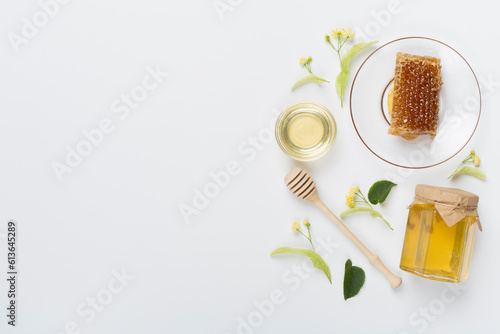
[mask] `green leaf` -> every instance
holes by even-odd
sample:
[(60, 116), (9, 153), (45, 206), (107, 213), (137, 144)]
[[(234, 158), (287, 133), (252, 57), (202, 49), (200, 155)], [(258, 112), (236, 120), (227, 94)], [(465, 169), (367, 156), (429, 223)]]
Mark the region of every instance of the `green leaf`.
[(341, 100), (341, 106), (342, 104), (343, 98), (347, 81), (350, 74), (349, 69), (350, 62), (353, 57), (358, 53), (367, 47), (374, 44), (379, 41), (372, 41), (374, 42), (360, 43), (356, 44), (348, 50), (341, 60), (341, 71), (337, 77), (335, 84), (337, 93)]
[(398, 184), (393, 183), (393, 182), (385, 180), (381, 180), (374, 183), (369, 190), (368, 194), (368, 198), (370, 202), (370, 203), (375, 205), (379, 203), (383, 203), (386, 199), (389, 193), (393, 187), (397, 185)]
[(275, 250), (270, 254), (271, 256), (283, 254), (298, 254), (306, 256), (312, 261), (314, 267), (324, 272), (331, 284), (332, 283), (330, 270), (328, 266), (321, 256), (315, 252), (311, 250), (303, 249), (288, 247), (280, 247)]
[(466, 166), (455, 172), (452, 176), (453, 178), (455, 175), (464, 174), (473, 176), (482, 180), (485, 180), (486, 178), (486, 174), (480, 170), (476, 168), (468, 166)]
[(325, 79), (321, 78), (313, 74), (311, 74), (299, 80), (292, 86), (291, 90), (293, 90), (298, 87), (308, 82), (313, 82), (319, 85), (326, 82), (328, 83), (330, 82)]
[(353, 213), (362, 212), (368, 212), (373, 218), (377, 218), (377, 217), (384, 221), (388, 227), (392, 230), (394, 230), (393, 229), (387, 220), (385, 220), (382, 214), (375, 210), (371, 208), (367, 207), (355, 207), (346, 210), (339, 214), (341, 218), (345, 216)]
[(345, 271), (343, 287), (344, 293), (344, 299), (346, 300), (353, 297), (357, 295), (364, 284), (365, 280), (365, 275), (364, 271), (360, 267), (352, 266), (352, 260), (348, 259), (345, 265)]

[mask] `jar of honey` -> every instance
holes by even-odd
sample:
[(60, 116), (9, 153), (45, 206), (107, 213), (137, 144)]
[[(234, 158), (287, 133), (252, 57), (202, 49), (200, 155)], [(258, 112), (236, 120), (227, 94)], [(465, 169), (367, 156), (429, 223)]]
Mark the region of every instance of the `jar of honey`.
[(468, 277), (469, 266), (477, 227), (481, 230), (481, 226), (477, 215), (478, 196), (469, 192), (452, 188), (447, 188), (424, 185), (417, 185), (415, 191), (415, 198), (410, 207), (401, 259), (400, 268), (403, 270), (425, 278), (441, 281), (459, 283)]

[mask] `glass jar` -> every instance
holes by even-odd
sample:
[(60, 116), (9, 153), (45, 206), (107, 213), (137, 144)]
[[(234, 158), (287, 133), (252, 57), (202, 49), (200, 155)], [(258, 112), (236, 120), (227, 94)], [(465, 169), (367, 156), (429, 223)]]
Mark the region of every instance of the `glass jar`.
[(313, 101), (300, 101), (285, 108), (277, 119), (275, 133), (278, 144), (285, 154), (296, 160), (303, 161), (311, 161), (319, 158), (326, 154), (333, 144), (335, 140), (337, 131), (335, 119), (331, 113), (325, 106)]
[(419, 276), (434, 280), (458, 283), (468, 278), (469, 266), (475, 237), (476, 227), (481, 228), (477, 214), (478, 195), (458, 189), (437, 187), (424, 185), (417, 185), (415, 192), (415, 199), (410, 207), (402, 253), (400, 265), (401, 269)]

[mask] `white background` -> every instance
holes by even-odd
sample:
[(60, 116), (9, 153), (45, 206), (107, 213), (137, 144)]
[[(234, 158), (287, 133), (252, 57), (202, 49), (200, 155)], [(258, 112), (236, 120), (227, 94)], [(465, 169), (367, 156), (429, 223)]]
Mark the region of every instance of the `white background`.
[[(18, 318), (15, 330), (6, 324), (7, 286), (4, 278), (0, 284), (1, 333), (395, 333), (492, 332), (498, 317), (499, 284), (498, 165), (499, 122), (498, 13), (487, 1), (308, 1), (221, 1), (233, 9), (218, 14), (212, 1), (190, 1), (74, 0), (62, 6), (54, 17), (15, 52), (8, 38), (9, 33), (21, 34), (24, 17), (31, 19), (41, 9), (37, 1), (7, 1), (0, 3), (0, 111), (0, 223), (1, 269), (6, 272), (6, 223), (14, 218), (19, 224), (19, 251)], [(477, 132), (465, 150), (450, 161), (430, 169), (410, 172), (388, 165), (371, 154), (358, 139), (350, 120), (347, 98), (342, 110), (333, 85), (306, 85), (291, 93), (289, 87), (307, 72), (297, 64), (300, 57), (313, 56), (312, 71), (333, 81), (340, 68), (335, 54), (322, 38), (332, 27), (351, 27), (383, 43), (405, 36), (425, 36), (441, 40), (459, 51), (488, 85), (483, 85), (483, 111)], [(480, 195), (480, 211), (484, 232), (477, 235), (469, 278), (454, 293), (447, 284), (417, 277), (398, 270), (409, 202), (418, 183), (464, 188)], [(404, 281), (400, 289), (392, 290), (381, 274), (365, 258), (316, 208), (291, 196), (283, 184), (283, 176), (294, 166), (305, 167), (314, 176), (323, 199), (336, 214), (345, 209), (344, 194), (356, 184), (366, 191), (373, 182), (391, 176), (403, 176), (380, 210), (396, 229), (391, 232), (382, 222), (360, 214), (344, 219), (349, 228)], [(314, 163), (299, 164), (281, 153), (274, 139), (267, 141), (272, 117), (286, 105), (307, 98), (326, 105), (336, 118), (339, 135), (330, 153)], [(270, 251), (280, 246), (308, 247), (307, 241), (289, 230), (293, 222), (309, 218), (315, 240), (330, 240), (334, 247), (326, 260), (332, 272), (333, 285), (317, 269), (300, 280), (289, 270), (304, 261), (300, 256), (269, 257)], [(60, 183), (53, 170), (53, 162), (65, 162), (68, 146), (74, 149), (85, 138), (81, 131), (95, 129), (104, 118), (111, 119), (115, 127), (71, 173), (65, 173)], [(233, 159), (241, 166), (240, 174), (231, 177), (230, 183), (187, 223), (178, 210), (182, 204), (191, 206), (195, 192), (211, 182), (210, 174), (224, 170)], [(149, 67), (170, 73), (124, 120), (112, 111), (112, 103), (141, 83)], [(344, 264), (348, 258), (366, 271), (366, 283), (357, 297), (344, 302), (342, 292)], [(472, 147), (481, 157), (487, 182), (466, 176), (450, 182), (446, 179)], [(96, 296), (107, 303), (93, 318), (76, 311)], [(119, 293), (110, 294), (108, 285), (114, 282), (114, 270), (133, 277)], [(264, 140), (254, 154), (242, 152), (259, 133)], [(273, 293), (281, 293), (280, 303), (269, 308), (267, 301)], [(350, 65), (354, 74), (368, 50)], [(260, 315), (255, 303), (268, 305), (267, 315)]]

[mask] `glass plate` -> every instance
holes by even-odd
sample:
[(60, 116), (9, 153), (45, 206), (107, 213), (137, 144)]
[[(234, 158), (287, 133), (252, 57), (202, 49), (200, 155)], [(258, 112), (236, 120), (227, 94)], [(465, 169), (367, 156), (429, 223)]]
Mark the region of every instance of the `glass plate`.
[[(396, 166), (415, 169), (435, 166), (448, 160), (461, 151), (470, 140), (476, 129), (481, 114), (481, 95), (478, 81), (474, 72), (469, 64), (456, 50), (441, 42), (433, 39), (422, 37), (407, 37), (392, 41), (375, 50), (363, 63), (354, 77), (350, 95), (351, 118), (357, 134), (366, 147), (375, 155), (386, 162)], [(401, 137), (387, 134), (390, 125), (387, 105), (389, 88), (394, 76), (396, 56), (397, 52), (436, 57), (441, 59), (443, 85), (441, 89), (440, 98), (439, 122), (436, 136), (433, 140), (428, 136), (421, 136), (416, 139), (408, 141)]]

